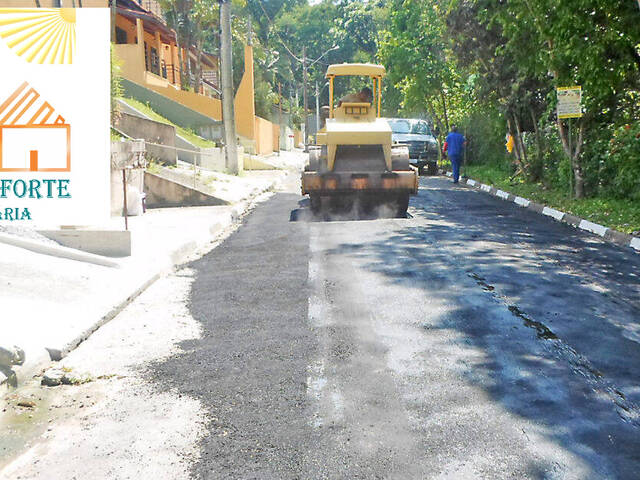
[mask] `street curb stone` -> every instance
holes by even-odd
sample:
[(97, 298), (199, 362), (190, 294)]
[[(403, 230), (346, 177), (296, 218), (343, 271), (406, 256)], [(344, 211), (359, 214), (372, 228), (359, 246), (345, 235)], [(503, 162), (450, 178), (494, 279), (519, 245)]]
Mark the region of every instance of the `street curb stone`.
[(3, 243), (32, 251), (36, 253), (93, 264), (114, 268), (118, 268), (121, 266), (118, 263), (105, 257), (58, 245), (53, 245), (36, 241), (31, 239), (22, 238), (17, 236), (0, 233), (0, 243)]
[[(616, 231), (604, 226), (532, 201), (525, 198), (514, 195), (510, 193), (482, 183), (470, 178), (460, 177), (460, 183), (465, 184), (477, 190), (487, 193), (500, 199), (514, 203), (523, 208), (528, 209), (552, 218), (557, 221), (564, 223), (584, 231), (598, 236), (608, 242), (619, 246), (628, 247), (640, 253), (640, 237), (635, 237), (631, 235)], [(446, 176), (451, 177), (452, 171), (443, 171)]]

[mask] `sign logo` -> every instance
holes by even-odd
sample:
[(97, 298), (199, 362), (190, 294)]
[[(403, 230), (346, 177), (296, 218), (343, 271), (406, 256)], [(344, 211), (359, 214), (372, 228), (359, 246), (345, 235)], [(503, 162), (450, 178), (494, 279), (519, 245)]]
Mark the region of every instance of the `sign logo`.
[(8, 47), (16, 54), (30, 63), (45, 64), (72, 64), (76, 41), (76, 11), (72, 8), (63, 8), (61, 9), (3, 9), (0, 19), (0, 37), (4, 39)]
[(107, 220), (110, 212), (109, 111), (109, 58), (110, 10), (106, 8), (51, 9), (45, 8), (0, 8), (0, 226), (5, 222), (22, 222), (38, 228), (55, 228), (61, 225), (98, 225)]
[(70, 126), (61, 115), (57, 115), (53, 107), (47, 102), (41, 99), (39, 93), (25, 81), (0, 106), (0, 172), (69, 172), (71, 161), (70, 147), (71, 141)]

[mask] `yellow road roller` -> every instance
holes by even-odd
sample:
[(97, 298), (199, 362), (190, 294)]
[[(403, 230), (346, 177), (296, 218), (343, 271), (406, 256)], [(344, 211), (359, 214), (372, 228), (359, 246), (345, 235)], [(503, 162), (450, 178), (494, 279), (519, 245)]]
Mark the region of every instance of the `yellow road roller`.
[[(326, 73), (329, 83), (329, 115), (324, 126), (317, 134), (316, 146), (312, 146), (309, 151), (309, 162), (302, 174), (302, 195), (309, 195), (312, 212), (318, 212), (327, 208), (348, 208), (377, 209), (382, 208), (396, 216), (406, 216), (409, 198), (418, 192), (418, 170), (409, 164), (409, 154), (407, 146), (392, 146), (392, 131), (387, 121), (380, 118), (382, 81), (385, 74), (384, 65), (345, 63), (329, 65)], [(368, 77), (372, 83), (372, 89), (365, 88), (367, 95), (354, 94), (346, 96), (334, 106), (334, 79), (343, 76), (355, 76)]]

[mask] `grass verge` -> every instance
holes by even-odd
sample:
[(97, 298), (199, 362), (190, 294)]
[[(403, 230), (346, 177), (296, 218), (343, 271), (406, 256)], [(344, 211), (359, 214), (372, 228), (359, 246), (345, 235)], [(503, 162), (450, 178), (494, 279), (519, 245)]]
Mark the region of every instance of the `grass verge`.
[(198, 147), (205, 148), (216, 147), (215, 143), (209, 140), (202, 138), (192, 131), (188, 129), (186, 129), (171, 122), (167, 119), (153, 110), (146, 104), (131, 98), (122, 98), (122, 100), (151, 119), (159, 122), (174, 126), (176, 129), (177, 134), (184, 138), (191, 143)]
[(569, 192), (550, 188), (540, 183), (526, 183), (518, 178), (510, 180), (510, 172), (507, 167), (500, 164), (466, 165), (462, 171), (467, 176), (481, 182), (511, 193), (562, 211), (625, 233), (631, 233), (640, 231), (640, 204), (632, 201), (612, 198), (596, 197), (581, 199), (574, 199), (569, 196)]

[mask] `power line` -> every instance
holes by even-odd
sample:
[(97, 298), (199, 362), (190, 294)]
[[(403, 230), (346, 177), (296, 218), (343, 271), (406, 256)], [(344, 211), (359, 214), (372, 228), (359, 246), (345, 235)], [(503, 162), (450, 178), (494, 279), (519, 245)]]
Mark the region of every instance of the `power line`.
[(266, 17), (270, 26), (275, 32), (281, 43), (287, 52), (297, 61), (302, 63), (303, 61), (296, 56), (289, 48), (284, 41), (277, 30), (274, 27), (274, 25), (266, 10), (263, 5), (261, 0), (256, 0)]

